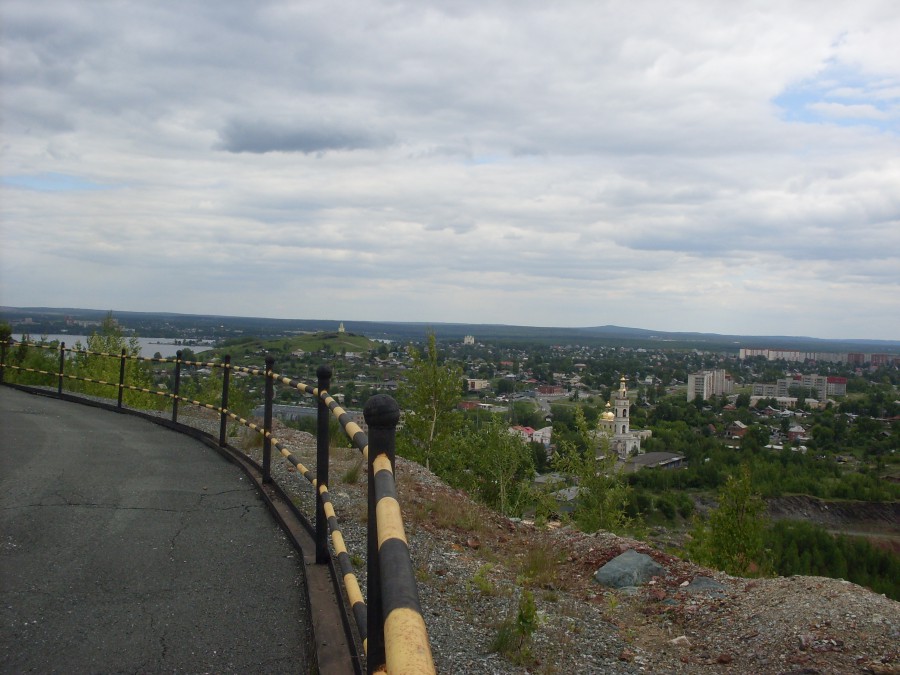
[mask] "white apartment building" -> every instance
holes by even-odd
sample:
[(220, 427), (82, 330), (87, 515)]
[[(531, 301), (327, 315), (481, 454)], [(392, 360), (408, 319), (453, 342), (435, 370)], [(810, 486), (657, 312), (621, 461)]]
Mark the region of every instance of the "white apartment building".
[(691, 374), (688, 376), (686, 397), (688, 401), (693, 401), (699, 395), (702, 400), (706, 400), (714, 396), (731, 394), (734, 389), (734, 382), (731, 376), (723, 369), (715, 369), (717, 370), (703, 371)]
[(753, 396), (772, 397), (789, 397), (791, 387), (799, 386), (805, 389), (812, 389), (815, 393), (815, 398), (820, 401), (824, 401), (829, 396), (841, 396), (846, 395), (846, 378), (840, 377), (828, 377), (820, 375), (801, 375), (791, 378), (779, 378), (775, 384), (765, 383), (754, 383), (752, 392)]

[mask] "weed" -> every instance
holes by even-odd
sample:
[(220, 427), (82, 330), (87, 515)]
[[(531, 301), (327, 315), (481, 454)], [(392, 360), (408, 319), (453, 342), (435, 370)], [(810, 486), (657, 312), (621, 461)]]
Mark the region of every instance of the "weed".
[(615, 612), (619, 605), (619, 601), (616, 595), (611, 593), (607, 595), (607, 604), (610, 612)]
[(537, 612), (533, 594), (528, 589), (524, 589), (520, 598), (516, 615), (507, 619), (501, 623), (497, 635), (492, 644), (492, 649), (502, 655), (516, 665), (524, 666), (533, 664), (534, 660), (531, 651), (531, 639), (538, 625)]
[(497, 590), (496, 588), (488, 577), (488, 575), (494, 566), (488, 563), (480, 566), (473, 577), (472, 582), (477, 590), (483, 595), (488, 596), (493, 596), (497, 594)]
[(361, 474), (363, 463), (360, 458), (358, 461), (344, 472), (341, 477), (342, 482), (349, 484), (354, 484), (358, 483)]
[(520, 571), (520, 577), (524, 583), (541, 588), (552, 588), (557, 579), (558, 573), (557, 567), (562, 560), (562, 553), (557, 549), (545, 543), (541, 543), (527, 550)]
[(358, 554), (350, 554), (350, 561), (354, 568), (359, 569), (365, 564), (365, 560)]
[(247, 450), (263, 448), (264, 438), (262, 434), (254, 430), (248, 429), (243, 429), (242, 446)]
[(421, 502), (412, 502), (408, 508), (412, 522), (420, 522), (430, 520), (443, 529), (455, 529), (472, 533), (479, 533), (483, 531), (484, 524), (477, 510), (473, 505), (452, 500), (425, 500)]

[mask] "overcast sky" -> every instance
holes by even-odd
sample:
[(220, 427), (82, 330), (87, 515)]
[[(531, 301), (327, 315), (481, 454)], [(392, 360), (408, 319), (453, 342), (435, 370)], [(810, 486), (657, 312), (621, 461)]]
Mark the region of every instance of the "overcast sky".
[(4, 0), (0, 5), (0, 304), (306, 318), (572, 326), (617, 325), (663, 330), (900, 340), (900, 6), (894, 1), (613, 2), (336, 0), (331, 2)]

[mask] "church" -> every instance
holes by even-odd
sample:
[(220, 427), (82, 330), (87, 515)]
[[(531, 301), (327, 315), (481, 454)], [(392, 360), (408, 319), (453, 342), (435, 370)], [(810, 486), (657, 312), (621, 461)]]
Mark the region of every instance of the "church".
[(612, 398), (612, 405), (609, 401), (606, 405), (606, 410), (600, 417), (598, 424), (599, 431), (610, 437), (609, 449), (617, 454), (619, 459), (624, 460), (631, 456), (642, 453), (641, 444), (642, 439), (649, 438), (652, 432), (648, 430), (642, 431), (630, 431), (629, 410), (630, 404), (624, 376), (621, 376), (619, 389)]

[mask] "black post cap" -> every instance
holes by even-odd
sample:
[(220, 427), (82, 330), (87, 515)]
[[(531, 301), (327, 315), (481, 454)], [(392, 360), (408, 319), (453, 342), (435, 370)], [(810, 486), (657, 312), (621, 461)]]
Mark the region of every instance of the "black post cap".
[(398, 404), (391, 396), (384, 394), (378, 394), (371, 397), (366, 403), (364, 409), (364, 415), (366, 423), (369, 427), (384, 428), (393, 428), (398, 424), (400, 417), (400, 408)]

